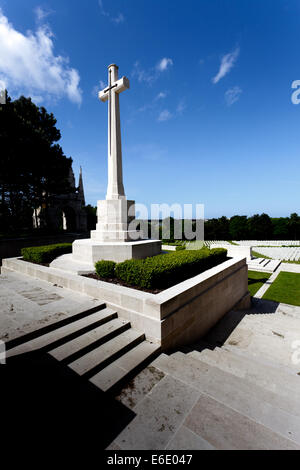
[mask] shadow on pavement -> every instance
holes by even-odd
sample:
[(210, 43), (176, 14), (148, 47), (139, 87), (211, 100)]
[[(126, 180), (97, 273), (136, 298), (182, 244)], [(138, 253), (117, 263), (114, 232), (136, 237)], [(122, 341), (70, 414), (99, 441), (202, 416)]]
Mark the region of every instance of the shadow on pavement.
[(104, 450), (134, 417), (135, 413), (113, 398), (57, 361), (46, 353), (35, 352), (25, 354), (7, 359), (6, 365), (0, 365), (0, 376), (2, 405), (1, 420), (5, 425), (5, 433), (7, 437), (17, 444), (19, 439), (23, 442), (28, 439), (35, 448), (39, 445), (48, 446), (51, 442), (56, 445), (63, 445), (71, 441), (74, 452), (87, 446), (92, 450)]

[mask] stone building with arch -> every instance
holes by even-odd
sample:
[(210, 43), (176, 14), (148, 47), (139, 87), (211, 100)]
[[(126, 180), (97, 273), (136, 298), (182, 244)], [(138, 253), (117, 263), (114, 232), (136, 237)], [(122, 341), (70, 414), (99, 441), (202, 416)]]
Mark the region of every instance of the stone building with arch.
[(68, 179), (70, 185), (73, 191), (69, 193), (51, 196), (51, 202), (47, 209), (47, 224), (45, 218), (44, 208), (40, 207), (34, 210), (33, 217), (33, 228), (42, 228), (46, 226), (52, 230), (63, 230), (69, 232), (87, 232), (87, 214), (85, 210), (85, 201), (83, 181), (82, 172), (82, 168), (80, 167), (78, 186), (76, 184), (74, 173), (72, 167), (70, 167)]

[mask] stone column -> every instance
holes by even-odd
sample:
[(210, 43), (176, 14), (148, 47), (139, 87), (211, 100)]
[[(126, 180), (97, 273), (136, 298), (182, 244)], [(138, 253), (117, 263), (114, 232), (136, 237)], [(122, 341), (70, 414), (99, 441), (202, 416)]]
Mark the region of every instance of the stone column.
[[(110, 91), (110, 98), (108, 104), (109, 109), (108, 114), (108, 126), (109, 130), (108, 135), (108, 183), (106, 199), (108, 200), (113, 199), (126, 199), (123, 183), (122, 158), (121, 133), (120, 118), (119, 97), (119, 93), (112, 88)], [(108, 66), (109, 82), (109, 86), (110, 86), (118, 81), (118, 65), (112, 64)]]

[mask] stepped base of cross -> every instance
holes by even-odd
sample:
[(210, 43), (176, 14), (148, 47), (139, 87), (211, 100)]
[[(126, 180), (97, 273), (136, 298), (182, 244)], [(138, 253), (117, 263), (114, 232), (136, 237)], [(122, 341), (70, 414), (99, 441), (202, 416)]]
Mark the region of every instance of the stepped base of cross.
[(92, 264), (99, 260), (109, 260), (117, 262), (121, 262), (130, 259), (141, 259), (159, 254), (161, 251), (161, 241), (157, 240), (143, 239), (142, 233), (136, 229), (137, 222), (135, 219), (135, 202), (123, 197), (119, 199), (110, 199), (98, 201), (97, 206), (97, 221), (96, 230), (91, 231), (91, 239), (82, 239), (74, 241), (72, 249), (72, 259), (75, 261)]

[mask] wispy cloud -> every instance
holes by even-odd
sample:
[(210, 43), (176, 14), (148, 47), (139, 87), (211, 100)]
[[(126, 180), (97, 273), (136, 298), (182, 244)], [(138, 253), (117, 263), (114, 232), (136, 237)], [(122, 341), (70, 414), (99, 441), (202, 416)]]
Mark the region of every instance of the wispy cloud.
[(40, 6), (37, 6), (34, 10), (34, 14), (35, 12), (37, 22), (42, 22), (50, 15), (55, 12), (52, 10), (46, 9)]
[(159, 121), (161, 122), (166, 121), (172, 118), (173, 115), (172, 114), (169, 110), (165, 109), (166, 110), (161, 111), (159, 115), (158, 120)]
[(98, 84), (94, 86), (92, 90), (92, 94), (93, 96), (97, 96), (99, 91), (100, 91), (107, 87), (106, 83), (104, 81), (100, 80), (99, 80)]
[(155, 100), (165, 99), (164, 98), (168, 95), (164, 92), (160, 92), (160, 94), (159, 92), (155, 98)]
[(82, 92), (79, 87), (80, 77), (79, 73), (76, 69), (69, 67), (69, 58), (54, 54), (53, 34), (48, 26), (39, 26), (36, 32), (29, 31), (25, 34), (17, 31), (0, 9), (0, 80), (4, 81), (9, 93), (14, 94), (19, 94), (21, 93), (37, 97), (40, 101), (49, 99), (56, 100), (65, 96), (71, 101), (75, 103), (80, 104), (82, 100)]
[(98, 0), (98, 2), (100, 9), (102, 15), (108, 17), (110, 20), (116, 24), (119, 24), (124, 22), (125, 20), (125, 18), (123, 14), (122, 13), (118, 13), (118, 15), (116, 16), (111, 15), (104, 7), (103, 0)]
[(167, 58), (163, 58), (158, 62), (156, 66), (146, 70), (141, 67), (139, 61), (136, 61), (133, 68), (132, 75), (132, 76), (137, 78), (139, 82), (143, 82), (143, 81), (149, 84), (151, 84), (156, 80), (158, 79), (161, 74), (162, 73), (166, 71), (173, 63), (172, 59)]
[(123, 14), (121, 13), (119, 13), (116, 17), (112, 17), (111, 20), (115, 23), (117, 24), (122, 23), (125, 21), (125, 18)]
[(176, 113), (180, 115), (183, 113), (186, 108), (186, 104), (184, 99), (180, 100), (178, 104), (176, 109)]
[(160, 70), (158, 71), (162, 72), (168, 69), (168, 67), (173, 65), (173, 62), (171, 58), (162, 58), (158, 63), (156, 66), (157, 70)]
[(159, 114), (158, 119), (159, 122), (164, 122), (176, 117), (177, 116), (182, 115), (186, 108), (186, 104), (184, 99), (180, 100), (174, 112), (171, 112), (167, 109), (162, 110)]
[(227, 54), (222, 57), (220, 67), (218, 72), (216, 76), (212, 78), (212, 82), (215, 84), (219, 82), (224, 76), (228, 74), (234, 65), (239, 55), (240, 50), (238, 46), (233, 52)]
[(225, 99), (227, 106), (231, 106), (233, 104), (237, 101), (238, 101), (242, 93), (242, 89), (238, 86), (236, 86), (229, 89), (225, 92)]

